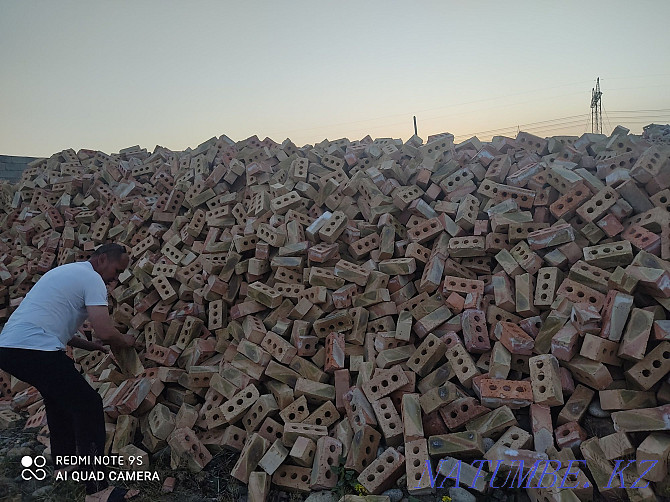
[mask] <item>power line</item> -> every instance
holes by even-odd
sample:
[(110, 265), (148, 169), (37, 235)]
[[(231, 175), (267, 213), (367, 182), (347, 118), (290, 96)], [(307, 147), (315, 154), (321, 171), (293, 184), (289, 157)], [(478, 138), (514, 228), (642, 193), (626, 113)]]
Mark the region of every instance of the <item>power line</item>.
[(557, 122), (560, 124), (551, 124), (554, 125), (561, 125), (560, 122), (572, 122), (573, 120), (578, 118), (580, 123), (586, 115), (584, 113), (579, 115), (564, 117), (542, 121), (515, 125), (515, 126), (504, 127), (490, 130), (477, 132), (468, 134), (458, 135), (458, 137), (469, 137), (493, 133), (504, 131), (512, 130), (512, 129), (516, 130), (517, 127), (524, 128), (539, 126), (545, 124), (553, 123)]
[(607, 118), (614, 121), (619, 121), (627, 123), (630, 122), (647, 122), (657, 120), (663, 121), (664, 120), (669, 120), (670, 115), (661, 116), (635, 117), (630, 117), (610, 116), (608, 113)]
[(581, 120), (572, 122), (558, 125), (547, 126), (543, 127), (535, 127), (527, 129), (523, 130), (530, 133), (538, 133), (542, 132), (559, 130), (572, 129), (582, 124)]
[[(490, 101), (498, 101), (506, 98), (534, 93), (565, 87), (581, 85), (589, 81), (580, 81), (520, 92), (480, 99), (454, 104), (428, 108), (416, 111), (415, 113), (421, 113), (434, 111), (443, 109), (459, 107), (474, 104)], [(364, 119), (331, 124), (327, 124), (322, 126), (316, 126), (322, 128), (327, 128), (366, 122), (381, 120), (394, 117), (406, 117), (413, 114), (409, 112), (407, 113), (400, 113)], [(285, 130), (280, 134), (285, 134), (293, 132), (310, 131), (316, 129), (313, 127), (299, 129)], [(384, 124), (384, 126), (394, 125), (398, 125), (406, 123), (406, 119), (396, 124)], [(442, 115), (437, 117), (429, 117), (425, 119), (430, 120), (446, 116)], [(513, 104), (522, 104), (533, 100)], [(567, 95), (578, 94), (576, 93), (571, 93)], [(271, 132), (268, 136), (273, 136)], [(470, 113), (466, 111), (464, 114)]]
[[(588, 120), (591, 114), (583, 114), (556, 118), (543, 121), (521, 124), (517, 125), (526, 131), (531, 128), (535, 130), (543, 129), (542, 124), (550, 124), (557, 128), (569, 126), (579, 123), (584, 119)], [(658, 115), (651, 115), (649, 114), (630, 117), (618, 114), (625, 113), (632, 114), (648, 112), (652, 110), (619, 110), (611, 116), (607, 112), (607, 119), (622, 120), (629, 122), (633, 121), (666, 120), (668, 116), (664, 114)], [(518, 129), (516, 125), (464, 134), (455, 135), (458, 138), (469, 138), (475, 136), (506, 132)], [(670, 109), (658, 109), (659, 112), (666, 111), (670, 113)]]
[[(647, 124), (657, 122), (670, 122), (670, 116), (668, 117), (663, 117), (651, 119), (643, 119), (629, 120), (621, 121), (621, 125), (634, 124)], [(613, 121), (617, 122), (620, 121), (616, 119)]]
[(635, 113), (650, 112), (656, 113), (657, 112), (670, 112), (670, 109), (649, 109), (647, 110), (635, 110), (631, 111), (623, 110), (612, 110), (612, 113), (631, 114)]
[(588, 130), (588, 128), (589, 118), (590, 118), (588, 114), (586, 114), (586, 119), (583, 127), (583, 131), (585, 134)]
[(665, 73), (661, 74), (658, 74), (639, 76), (614, 77), (605, 77), (601, 80), (619, 80), (626, 79), (624, 80), (634, 79), (651, 78), (655, 77), (670, 76), (670, 73)]
[[(294, 132), (311, 131), (353, 124), (378, 121), (389, 118), (396, 117), (404, 117), (404, 120), (393, 123), (383, 123), (384, 127), (395, 125), (401, 125), (406, 123), (407, 117), (413, 114), (435, 111), (449, 108), (453, 108), (490, 101), (498, 101), (515, 96), (531, 94), (553, 89), (578, 85), (592, 81), (581, 81), (516, 93), (470, 101), (449, 105), (428, 108), (412, 112), (393, 114), (371, 118), (343, 122), (332, 124), (325, 124), (314, 127), (309, 127), (305, 128), (281, 131), (281, 134), (286, 134)], [(435, 120), (446, 117), (451, 117), (467, 115), (472, 113), (472, 111), (466, 111), (453, 114), (441, 115), (429, 117), (423, 117), (423, 120)], [(509, 107), (545, 99), (546, 98), (539, 98), (508, 104), (503, 104), (499, 106), (488, 107), (488, 109)], [(642, 89), (646, 89), (650, 87), (666, 87), (666, 85), (659, 85), (657, 86), (649, 86), (618, 88), (608, 89), (608, 92), (621, 90)], [(570, 96), (578, 94), (582, 94), (582, 91), (551, 97), (554, 99), (561, 97)], [(652, 76), (665, 76), (670, 74), (660, 74)], [(272, 136), (272, 132), (267, 135)]]

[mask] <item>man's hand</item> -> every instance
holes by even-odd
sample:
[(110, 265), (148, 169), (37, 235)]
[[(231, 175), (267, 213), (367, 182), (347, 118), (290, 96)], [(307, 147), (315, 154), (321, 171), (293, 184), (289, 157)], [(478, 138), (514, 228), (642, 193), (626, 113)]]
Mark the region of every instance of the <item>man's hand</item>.
[(136, 341), (135, 337), (129, 334), (125, 334), (119, 333), (120, 336), (115, 337), (109, 341), (109, 343), (116, 346), (121, 347), (127, 348), (135, 346)]
[(113, 325), (106, 306), (87, 306), (89, 320), (97, 337), (104, 342), (117, 347), (129, 348), (135, 346), (136, 340), (134, 336), (128, 334), (124, 334), (117, 330)]
[(73, 347), (80, 348), (91, 351), (99, 350), (105, 353), (109, 353), (109, 349), (101, 344), (100, 343), (86, 340), (78, 336), (74, 336), (67, 344)]

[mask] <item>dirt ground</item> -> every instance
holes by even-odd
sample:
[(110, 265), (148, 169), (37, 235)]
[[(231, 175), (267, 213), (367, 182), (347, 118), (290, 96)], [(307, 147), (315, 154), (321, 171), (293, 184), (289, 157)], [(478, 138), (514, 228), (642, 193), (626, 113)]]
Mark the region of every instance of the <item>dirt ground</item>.
[[(158, 472), (161, 481), (116, 483), (127, 488), (138, 488), (141, 494), (134, 498), (134, 502), (247, 502), (247, 487), (230, 476), (230, 472), (240, 454), (224, 450), (214, 455), (212, 460), (201, 473), (193, 473), (183, 469), (173, 470), (170, 466), (169, 447), (150, 456), (151, 466), (148, 470)], [(53, 501), (72, 502), (85, 499), (84, 482), (58, 481), (53, 480), (53, 469), (46, 465), (47, 477), (42, 482), (32, 479), (27, 481), (22, 478), (21, 458), (26, 455), (36, 456), (42, 454), (45, 448), (36, 438), (35, 430), (24, 431), (25, 420), (11, 429), (0, 431), (0, 502)], [(478, 502), (526, 502), (530, 500), (523, 489), (493, 490), (486, 496), (477, 497)], [(403, 495), (402, 502), (450, 502), (448, 486), (454, 484), (447, 480), (443, 489), (438, 489), (435, 495), (415, 497), (409, 495), (405, 487), (400, 484)], [(339, 498), (347, 494), (356, 494), (356, 473), (342, 470), (337, 473), (340, 481), (332, 492)], [(601, 437), (610, 433), (608, 421), (589, 418), (584, 425), (590, 435)], [(268, 502), (303, 502), (309, 494), (287, 493), (273, 489)], [(176, 477), (176, 485), (173, 493), (162, 493), (162, 484), (167, 477)], [(437, 481), (438, 486), (444, 482), (440, 476)]]
[[(171, 469), (169, 463), (169, 451), (167, 448), (151, 456), (151, 470), (158, 472), (161, 482), (116, 483), (127, 488), (137, 488), (142, 492), (132, 500), (138, 502), (164, 501), (169, 502), (247, 502), (247, 487), (230, 476), (230, 472), (237, 459), (238, 454), (224, 450), (214, 455), (213, 459), (201, 473), (192, 473), (184, 469), (176, 470)], [(26, 455), (37, 456), (46, 448), (36, 440), (37, 432), (23, 430), (24, 421), (11, 429), (0, 431), (0, 502), (55, 501), (72, 502), (84, 499), (85, 494), (83, 482), (65, 481), (54, 481), (53, 476), (53, 469), (47, 464), (47, 477), (42, 482), (34, 479), (26, 481), (21, 476), (22, 471), (21, 458)], [(341, 482), (332, 492), (339, 497), (348, 494), (356, 494), (355, 473), (339, 472)], [(445, 487), (435, 495), (420, 497), (413, 497), (403, 488), (403, 502), (428, 502), (450, 500), (446, 497), (448, 492)], [(270, 496), (269, 502), (303, 502), (308, 494), (289, 493), (273, 490)], [(172, 493), (162, 493), (162, 482), (169, 476), (176, 478), (176, 487)], [(527, 501), (525, 497), (518, 498), (516, 494), (500, 494), (492, 499), (502, 502)]]
[[(234, 453), (225, 451), (215, 455), (205, 471), (198, 473), (191, 473), (185, 470), (171, 470), (169, 463), (169, 452), (165, 450), (151, 457), (151, 470), (158, 473), (161, 481), (128, 483), (116, 483), (129, 488), (137, 488), (142, 492), (132, 500), (139, 502), (146, 502), (160, 500), (170, 502), (203, 502), (207, 501), (228, 502), (245, 502), (247, 488), (228, 475), (238, 456)], [(35, 431), (24, 431), (22, 423), (12, 429), (0, 431), (0, 502), (9, 501), (13, 502), (38, 500), (51, 501), (68, 501), (83, 500), (85, 495), (83, 482), (65, 481), (54, 481), (53, 476), (53, 469), (47, 464), (47, 477), (42, 482), (34, 479), (26, 481), (21, 476), (22, 469), (21, 458), (25, 455), (37, 456), (43, 452), (45, 447), (37, 441)], [(163, 480), (171, 476), (177, 479), (174, 492), (167, 494), (161, 492)], [(296, 502), (301, 501), (303, 497), (288, 499)]]

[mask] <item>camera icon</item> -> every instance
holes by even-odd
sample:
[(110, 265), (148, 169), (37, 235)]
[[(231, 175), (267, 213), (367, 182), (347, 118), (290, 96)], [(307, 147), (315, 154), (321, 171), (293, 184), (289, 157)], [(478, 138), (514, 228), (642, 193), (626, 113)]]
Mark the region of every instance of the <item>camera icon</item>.
[(44, 480), (47, 476), (47, 472), (44, 468), (47, 462), (45, 456), (37, 456), (34, 458), (27, 455), (22, 457), (21, 464), (24, 468), (21, 472), (22, 479), (26, 481), (33, 479), (40, 481)]

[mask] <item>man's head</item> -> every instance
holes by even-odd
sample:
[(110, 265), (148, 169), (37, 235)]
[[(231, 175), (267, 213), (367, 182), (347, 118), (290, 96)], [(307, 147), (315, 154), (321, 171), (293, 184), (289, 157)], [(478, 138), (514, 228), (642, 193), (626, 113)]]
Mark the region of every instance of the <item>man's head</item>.
[(100, 246), (94, 251), (89, 260), (96, 272), (100, 274), (106, 284), (110, 283), (117, 280), (120, 273), (124, 271), (128, 266), (129, 262), (129, 256), (124, 246), (113, 243), (109, 243)]

